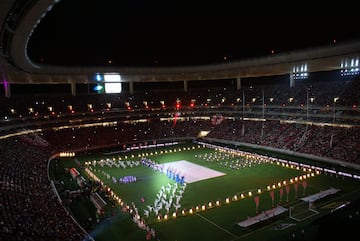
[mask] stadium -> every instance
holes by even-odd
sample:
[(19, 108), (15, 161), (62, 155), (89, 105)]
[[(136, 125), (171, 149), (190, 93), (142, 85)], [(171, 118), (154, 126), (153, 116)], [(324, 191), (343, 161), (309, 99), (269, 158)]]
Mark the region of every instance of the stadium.
[(1, 176), (0, 239), (8, 241), (27, 240), (204, 240), (319, 240), (333, 237), (350, 238), (357, 234), (357, 228), (360, 223), (360, 174), (360, 80), (359, 73), (360, 41), (358, 40), (243, 60), (209, 65), (173, 67), (73, 67), (46, 65), (30, 60), (26, 51), (29, 38), (41, 19), (59, 1), (47, 0), (32, 1), (6, 0), (0, 4), (1, 21), (0, 93), (0, 168)]

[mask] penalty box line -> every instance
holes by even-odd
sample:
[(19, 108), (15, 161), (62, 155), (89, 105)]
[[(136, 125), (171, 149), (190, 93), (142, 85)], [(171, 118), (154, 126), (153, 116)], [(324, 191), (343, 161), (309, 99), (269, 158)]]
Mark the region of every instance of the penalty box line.
[(234, 234), (220, 226), (208, 219), (201, 215), (197, 213), (196, 215), (208, 222), (213, 225), (227, 233), (236, 238), (238, 238), (238, 236)]

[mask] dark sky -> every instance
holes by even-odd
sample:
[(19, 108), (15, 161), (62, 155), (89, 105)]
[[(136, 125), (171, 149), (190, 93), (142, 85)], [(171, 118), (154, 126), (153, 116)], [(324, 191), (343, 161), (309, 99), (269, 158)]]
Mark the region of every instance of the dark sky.
[(262, 56), (295, 50), (332, 44), (360, 38), (358, 23), (358, 7), (345, 1), (335, 4), (327, 1), (325, 6), (313, 1), (275, 1), (241, 0), (237, 1), (213, 0), (202, 1), (198, 0), (189, 1), (167, 0), (61, 0), (42, 21), (33, 34), (29, 43), (28, 54), (35, 62), (62, 65), (107, 66), (168, 66), (210, 64)]

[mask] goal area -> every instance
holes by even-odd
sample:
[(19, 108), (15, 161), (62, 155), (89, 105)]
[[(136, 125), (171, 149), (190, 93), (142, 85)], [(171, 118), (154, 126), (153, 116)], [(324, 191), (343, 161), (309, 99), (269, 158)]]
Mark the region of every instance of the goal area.
[(290, 218), (299, 222), (300, 222), (318, 214), (319, 212), (312, 207), (314, 207), (313, 202), (306, 201), (302, 201), (297, 204), (294, 205), (289, 208), (289, 216)]
[(330, 195), (332, 195), (340, 191), (340, 189), (338, 189), (330, 187), (330, 188), (306, 197), (300, 199), (303, 201), (289, 208), (289, 217), (297, 221), (301, 221), (311, 217), (317, 214), (318, 214), (318, 212), (315, 208), (315, 203), (316, 201), (324, 198)]

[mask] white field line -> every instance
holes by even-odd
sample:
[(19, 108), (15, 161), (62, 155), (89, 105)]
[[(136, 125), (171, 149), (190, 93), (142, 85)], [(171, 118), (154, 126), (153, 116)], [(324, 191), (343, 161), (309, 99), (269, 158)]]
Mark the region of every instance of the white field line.
[(238, 238), (238, 236), (234, 234), (220, 226), (208, 219), (201, 215), (197, 213), (196, 215), (205, 220), (211, 224), (222, 230), (227, 233), (236, 238)]

